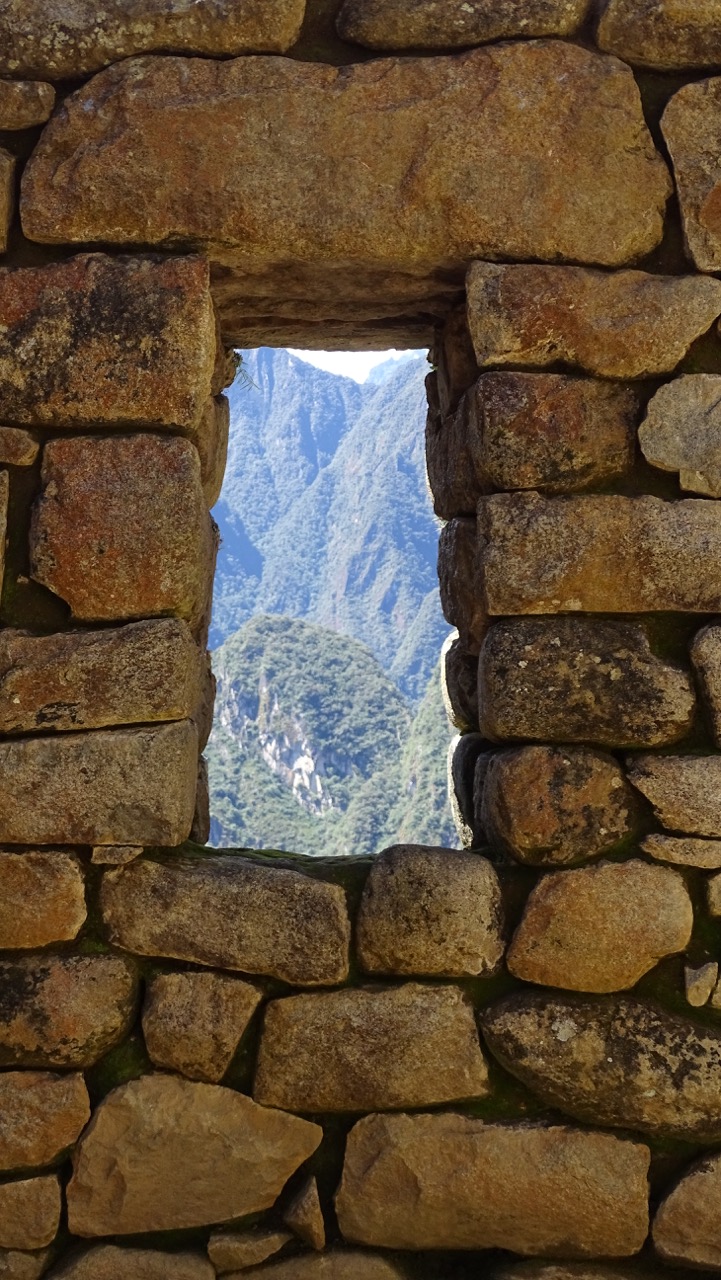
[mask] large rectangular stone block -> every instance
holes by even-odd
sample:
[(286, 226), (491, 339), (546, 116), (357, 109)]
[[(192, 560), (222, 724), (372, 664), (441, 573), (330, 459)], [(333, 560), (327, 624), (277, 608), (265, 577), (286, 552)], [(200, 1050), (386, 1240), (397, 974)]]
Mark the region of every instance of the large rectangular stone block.
[(21, 739), (0, 743), (0, 844), (47, 844), (174, 846), (188, 838), (193, 818), (197, 775), (198, 741), (196, 728), (189, 720), (159, 727)]
[(629, 498), (613, 495), (547, 499), (537, 493), (497, 494), (479, 501), (479, 571), (484, 602), (490, 615), (550, 614), (571, 612), (632, 613), (667, 611), (709, 613), (721, 610), (721, 503), (704, 500), (669, 502), (650, 496)]

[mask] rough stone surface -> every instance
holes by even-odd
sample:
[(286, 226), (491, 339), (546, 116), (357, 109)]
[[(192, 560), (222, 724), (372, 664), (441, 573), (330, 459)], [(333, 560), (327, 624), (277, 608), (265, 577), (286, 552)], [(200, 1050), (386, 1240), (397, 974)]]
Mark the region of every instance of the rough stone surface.
[(456, 410), (464, 392), (472, 386), (478, 377), (478, 367), (467, 321), (465, 298), (462, 304), (454, 306), (435, 329), (428, 359), (434, 369), (426, 378), (426, 386), (429, 409), (443, 421)]
[(220, 968), (267, 975), (298, 986), (334, 985), (347, 979), (350, 926), (343, 889), (281, 867), (263, 865), (238, 857), (209, 857), (198, 861), (176, 858), (166, 863), (139, 859), (126, 868), (106, 873), (101, 892), (102, 913), (113, 943), (140, 954), (162, 956)]
[(660, 70), (672, 70), (714, 67), (721, 64), (721, 5), (718, 0), (706, 0), (701, 4), (680, 2), (676, 0), (608, 0), (598, 26), (597, 41), (601, 48), (635, 65)]
[(267, 1260), (287, 1244), (293, 1237), (289, 1232), (261, 1229), (247, 1232), (215, 1232), (211, 1234), (208, 1245), (208, 1255), (218, 1275), (224, 1275), (230, 1272), (243, 1271)]
[(439, 540), (438, 569), (440, 596), (444, 616), (450, 625), (457, 628), (462, 646), (470, 654), (478, 654), (487, 626), (487, 616), (482, 604), (476, 564), (477, 556), (477, 531), (475, 519), (463, 517), (451, 520), (441, 531)]
[(125, 866), (143, 854), (143, 846), (97, 846), (92, 849), (91, 860), (92, 865), (109, 866)]
[(62, 1204), (60, 1183), (57, 1174), (0, 1184), (0, 1247), (7, 1249), (30, 1250), (43, 1248), (53, 1241), (59, 1228)]
[(500, 886), (492, 864), (478, 855), (441, 848), (402, 845), (389, 848), (375, 858), (365, 886), (357, 926), (357, 948), (362, 967), (369, 973), (462, 977), (485, 975), (495, 972), (503, 957), (502, 908)]
[(569, 612), (628, 613), (683, 611), (705, 613), (721, 611), (721, 586), (712, 568), (721, 558), (721, 503), (694, 499), (672, 503), (649, 495), (630, 497), (612, 495), (548, 498), (536, 493), (495, 494), (481, 499), (478, 506), (479, 573), (482, 584), (482, 605), (490, 615), (548, 614)]
[(562, 362), (608, 378), (642, 378), (673, 372), (694, 340), (708, 331), (721, 312), (721, 281), (697, 276), (664, 276), (635, 271), (605, 273), (584, 268), (523, 264), (502, 265), (477, 261), (468, 273), (468, 309), (469, 323), (479, 365), (522, 365), (541, 368)]
[(475, 780), (478, 769), (483, 767), (483, 761), (487, 757), (489, 744), (480, 733), (466, 733), (454, 737), (449, 744), (447, 758), (448, 800), (458, 841), (463, 849), (472, 849), (477, 842), (475, 824), (476, 816), (474, 804), (475, 796)]
[(201, 757), (199, 761), (194, 815), (190, 835), (191, 842), (205, 846), (210, 842), (211, 830), (210, 795), (208, 767), (206, 757)]
[(190, 1082), (170, 1075), (156, 1074), (141, 1077), (112, 1091), (101, 1103), (75, 1152), (73, 1176), (67, 1190), (69, 1228), (75, 1235), (92, 1236), (178, 1229), (220, 1222), (270, 1208), (288, 1178), (315, 1151), (323, 1135), (320, 1127), (293, 1116), (257, 1106), (249, 1097), (220, 1086)]
[(12, 844), (45, 844), (116, 845), (124, 843), (175, 846), (188, 837), (193, 817), (197, 768), (197, 730), (189, 720), (156, 728), (143, 728), (13, 740), (0, 743), (0, 842)]
[(709, 878), (707, 885), (707, 896), (708, 908), (711, 915), (716, 918), (721, 917), (721, 875), (716, 875)]
[(691, 898), (679, 872), (634, 859), (623, 863), (606, 863), (573, 871), (562, 871), (544, 876), (532, 892), (507, 955), (508, 971), (525, 981), (572, 990), (603, 993), (629, 989), (664, 957), (683, 951), (690, 941), (694, 919)]
[(189, 1252), (163, 1252), (156, 1250), (120, 1247), (108, 1244), (93, 1247), (69, 1258), (50, 1273), (47, 1280), (214, 1280), (214, 1271), (208, 1260), (199, 1255)]
[(15, 176), (16, 162), (14, 157), (4, 149), (0, 148), (0, 253), (4, 253), (7, 249), (10, 229), (15, 209)]
[(520, 619), (494, 624), (485, 639), (479, 661), (479, 727), (493, 741), (525, 739), (566, 743), (593, 743), (607, 747), (664, 745), (681, 739), (691, 727), (696, 700), (688, 674), (652, 655), (645, 630), (631, 623), (558, 617), (554, 619)]
[[(406, 1272), (384, 1257), (365, 1252), (349, 1250), (333, 1250), (322, 1254), (303, 1254), (274, 1262), (260, 1270), (251, 1272), (250, 1276), (261, 1276), (269, 1280), (405, 1280)], [(240, 1277), (232, 1274), (227, 1280), (245, 1280), (246, 1272)]]
[(719, 973), (719, 963), (715, 962), (708, 962), (697, 968), (686, 965), (684, 969), (684, 983), (687, 1002), (691, 1007), (698, 1008), (702, 1007), (708, 1003), (717, 985)]
[[(27, 238), (47, 243), (192, 244), (226, 272), (245, 272), (266, 297), (288, 285), (288, 260), (301, 269), (323, 267), (322, 286), (348, 298), (345, 277), (365, 271), (400, 274), (427, 298), (434, 272), (460, 269), (475, 257), (562, 258), (618, 266), (647, 253), (659, 242), (670, 179), (646, 129), (636, 86), (629, 68), (569, 43), (544, 41), (501, 45), (448, 58), (395, 58), (337, 68), (285, 59), (245, 58), (226, 62), (155, 57), (114, 65), (70, 98), (49, 123), (25, 173), (21, 208)], [(206, 146), (211, 135), (225, 138), (222, 156)], [(193, 172), (193, 184), (177, 182), (184, 172)]]
[(45, 76), (52, 80), (77, 79), (133, 55), (152, 53), (186, 53), (215, 57), (250, 53), (283, 53), (297, 40), (305, 9), (305, 0), (198, 0), (190, 7), (182, 0), (106, 0), (101, 11), (91, 0), (75, 0), (71, 8), (61, 0), (11, 0), (3, 6), (3, 43), (0, 58), (0, 75)]
[(716, 745), (721, 746), (721, 625), (710, 625), (699, 632), (694, 639), (690, 652), (691, 659), (703, 691), (705, 703), (711, 719)]
[(0, 587), (2, 586), (5, 570), (5, 558), (8, 529), (9, 497), (9, 476), (7, 471), (1, 471), (0, 476)]
[(0, 1250), (0, 1280), (37, 1280), (45, 1274), (53, 1253), (52, 1247), (37, 1251)]
[(673, 164), (680, 205), (686, 244), (689, 255), (700, 271), (721, 271), (721, 179), (719, 172), (718, 112), (721, 105), (721, 78), (715, 77), (686, 85), (672, 97), (663, 115), (661, 126)]
[(721, 496), (721, 376), (710, 374), (688, 374), (679, 377), (661, 387), (650, 400), (646, 416), (639, 429), (639, 440), (646, 460), (661, 471), (678, 472), (681, 489), (714, 497)]
[(79, 437), (53, 440), (45, 447), (42, 472), (43, 490), (34, 507), (30, 539), (32, 577), (69, 603), (74, 617), (83, 621), (110, 621), (174, 614), (197, 625), (205, 612), (212, 578), (215, 550), (212, 527), (201, 485), (199, 454), (188, 440), (138, 433), (111, 438)]
[(618, 1127), (688, 1141), (720, 1141), (721, 1135), (718, 1095), (721, 1084), (721, 1032), (631, 998), (571, 997), (524, 993), (514, 995), (483, 1011), (481, 1022), (485, 1042), (501, 1064), (542, 1098), (545, 1103), (589, 1124)]
[(92, 1065), (127, 1034), (134, 1018), (136, 1005), (136, 975), (129, 962), (117, 956), (34, 955), (0, 962), (0, 1066), (68, 1068), (84, 1068)]
[(82, 1075), (76, 1073), (60, 1075), (47, 1072), (21, 1071), (3, 1071), (0, 1075), (0, 1172), (9, 1172), (52, 1164), (75, 1142), (90, 1117), (90, 1102)]
[(206, 503), (209, 509), (213, 508), (219, 499), (226, 467), (230, 425), (230, 407), (228, 397), (223, 396), (212, 399), (207, 404), (200, 427), (192, 438), (200, 456), (203, 491)]
[(45, 123), (51, 115), (55, 102), (55, 90), (51, 84), (35, 81), (0, 81), (0, 129), (14, 131), (33, 127)]
[(642, 756), (629, 759), (628, 775), (631, 782), (651, 803), (657, 816), (664, 827), (670, 830), (703, 837), (721, 837), (721, 756)]
[(68, 941), (75, 938), (87, 917), (84, 876), (79, 860), (71, 854), (56, 850), (39, 850), (20, 853), (0, 851), (0, 950), (42, 947), (54, 942)]
[(22, 429), (5, 426), (0, 426), (0, 464), (16, 466), (31, 466), (37, 458), (40, 447), (36, 438), (29, 432)]
[(608, 1266), (591, 1262), (577, 1263), (549, 1263), (532, 1261), (504, 1265), (492, 1272), (492, 1280), (659, 1280), (657, 1271), (650, 1271), (633, 1264), (629, 1267), (623, 1267), (616, 1264)]
[(443, 701), (447, 716), (453, 725), (462, 732), (477, 730), (478, 713), (477, 708), (477, 658), (466, 651), (461, 643), (457, 632), (452, 632), (444, 643), (441, 655), (441, 684)]
[(721, 869), (721, 840), (709, 840), (668, 836), (654, 833), (646, 837), (641, 843), (641, 849), (656, 860), (684, 867), (694, 867), (707, 870)]
[(660, 1205), (653, 1224), (652, 1238), (657, 1253), (665, 1261), (702, 1269), (721, 1270), (721, 1156), (709, 1154), (687, 1172)]
[(493, 754), (489, 763), (483, 787), (481, 822), (491, 844), (519, 861), (533, 865), (563, 865), (585, 860), (598, 855), (624, 838), (634, 829), (636, 803), (622, 771), (613, 757), (587, 748), (557, 748), (538, 745)]
[(359, 988), (314, 995), (300, 995), (270, 1002), (266, 1010), (257, 1065), (253, 1096), (264, 1105), (311, 1113), (347, 1111), (352, 1112), (426, 1106), (486, 1096), (489, 1090), (486, 1064), (480, 1049), (472, 1006), (460, 989), (450, 986), (430, 987), (409, 983), (386, 989)]
[(366, 1116), (351, 1131), (347, 1144), (343, 1176), (336, 1203), (341, 1233), (351, 1242), (408, 1249), (470, 1249), (505, 1248), (524, 1255), (624, 1257), (640, 1250), (648, 1230), (648, 1148), (603, 1134), (558, 1127), (498, 1126), (460, 1115)]
[(460, 48), (518, 37), (527, 38), (574, 35), (589, 12), (589, 0), (509, 0), (500, 7), (496, 0), (445, 0), (440, 6), (437, 0), (345, 0), (337, 21), (339, 34), (345, 39), (379, 50), (406, 49), (438, 50)]
[(284, 1213), (283, 1220), (301, 1240), (311, 1248), (321, 1251), (326, 1247), (326, 1235), (324, 1219), (319, 1197), (316, 1178), (312, 1177), (307, 1180), (296, 1195), (292, 1199)]
[(56, 430), (144, 425), (195, 428), (210, 394), (216, 355), (216, 333), (207, 264), (199, 257), (113, 258), (100, 254), (84, 254), (42, 267), (0, 270), (0, 401), (5, 424), (52, 426)]
[(142, 1018), (144, 1038), (150, 1058), (159, 1067), (179, 1072), (189, 1078), (215, 1083), (221, 1080), (261, 998), (261, 992), (253, 985), (223, 974), (207, 972), (159, 974), (149, 982)]

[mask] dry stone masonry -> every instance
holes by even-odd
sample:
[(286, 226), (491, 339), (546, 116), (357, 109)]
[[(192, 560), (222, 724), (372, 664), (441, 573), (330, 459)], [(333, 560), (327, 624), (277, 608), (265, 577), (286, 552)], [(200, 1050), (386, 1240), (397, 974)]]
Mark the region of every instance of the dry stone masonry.
[[(18, 1280), (645, 1280), (721, 1272), (721, 7), (716, 0), (290, 0), (0, 0), (0, 1278)], [(210, 514), (224, 476), (235, 345), (328, 347), (429, 346), (427, 465), (440, 531), (438, 583), (451, 634), (441, 656), (443, 696), (455, 737), (449, 770), (461, 848), (394, 846), (370, 861), (210, 849), (204, 751), (212, 721), (214, 683), (207, 648), (217, 532)]]

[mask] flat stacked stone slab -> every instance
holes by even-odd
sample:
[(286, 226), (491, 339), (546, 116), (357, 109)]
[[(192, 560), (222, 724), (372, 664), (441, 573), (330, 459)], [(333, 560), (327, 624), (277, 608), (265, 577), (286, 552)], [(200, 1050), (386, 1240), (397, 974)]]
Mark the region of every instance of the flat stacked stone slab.
[(161, 974), (151, 979), (148, 984), (142, 1019), (144, 1040), (151, 1060), (159, 1067), (179, 1072), (189, 1078), (214, 1083), (220, 1082), (261, 999), (262, 993), (253, 985), (222, 973), (192, 972)]
[(90, 1117), (90, 1103), (83, 1077), (80, 1073), (61, 1074), (33, 1071), (3, 1071), (0, 1075), (0, 1171), (6, 1173), (18, 1169), (36, 1168), (53, 1164), (74, 1144)]
[(662, 129), (672, 160), (681, 209), (686, 245), (690, 256), (700, 271), (718, 271), (721, 267), (721, 185), (718, 167), (721, 150), (716, 123), (721, 97), (721, 78), (713, 77), (686, 85), (672, 97), (662, 117)]
[(677, 837), (660, 834), (653, 834), (646, 837), (641, 843), (642, 850), (658, 861), (683, 866), (709, 870), (721, 869), (721, 840), (708, 840), (690, 837)]
[(61, 1186), (57, 1173), (0, 1184), (0, 1247), (6, 1249), (31, 1250), (40, 1249), (54, 1241), (60, 1225), (62, 1202)]
[(54, 107), (56, 94), (52, 85), (41, 81), (0, 80), (0, 129), (9, 131), (26, 129), (43, 124), (48, 120)]
[(717, 67), (721, 64), (721, 5), (718, 0), (707, 0), (702, 4), (675, 4), (670, 0), (608, 0), (603, 10), (596, 37), (601, 48), (635, 65), (663, 71)]
[(661, 1203), (653, 1223), (653, 1244), (662, 1261), (694, 1268), (708, 1269), (718, 1272), (721, 1268), (721, 1156), (710, 1154), (687, 1172)]
[(77, 936), (87, 917), (85, 879), (80, 861), (75, 855), (59, 850), (31, 850), (23, 852), (0, 851), (0, 949), (6, 950), (42, 947), (55, 942), (71, 941)]
[(215, 1273), (210, 1263), (200, 1255), (186, 1251), (176, 1252), (154, 1250), (105, 1244), (93, 1247), (72, 1255), (49, 1274), (48, 1280), (214, 1280)]
[(208, 1243), (208, 1255), (218, 1275), (225, 1275), (246, 1270), (264, 1262), (282, 1249), (293, 1238), (290, 1232), (258, 1229), (251, 1231), (225, 1231), (212, 1233)]
[(574, 34), (583, 23), (589, 11), (589, 0), (511, 0), (500, 6), (492, 0), (475, 0), (471, 5), (464, 0), (448, 0), (441, 6), (434, 0), (345, 0), (337, 19), (338, 31), (342, 38), (379, 50), (408, 49), (438, 50), (459, 48), (518, 37), (527, 39)]

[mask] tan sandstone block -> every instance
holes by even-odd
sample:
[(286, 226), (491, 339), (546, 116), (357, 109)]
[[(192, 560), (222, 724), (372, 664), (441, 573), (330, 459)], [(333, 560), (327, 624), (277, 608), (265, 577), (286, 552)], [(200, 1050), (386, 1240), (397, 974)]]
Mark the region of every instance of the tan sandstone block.
[(721, 837), (721, 756), (655, 756), (645, 755), (630, 758), (628, 764), (629, 781), (650, 801), (659, 820), (669, 830), (703, 837), (716, 838)]
[(550, 36), (566, 36), (574, 34), (583, 23), (589, 11), (589, 0), (506, 0), (502, 6), (495, 0), (475, 0), (471, 5), (464, 0), (445, 0), (440, 6), (437, 0), (345, 0), (337, 20), (338, 31), (342, 38), (379, 50), (406, 49), (438, 50), (459, 48), (518, 37), (529, 39)]
[(719, 176), (719, 161), (721, 154), (717, 123), (721, 97), (721, 77), (713, 77), (683, 86), (671, 99), (662, 117), (661, 126), (672, 160), (680, 204), (686, 245), (689, 255), (700, 271), (717, 271), (721, 269), (721, 180)]
[(653, 1223), (652, 1236), (656, 1251), (663, 1261), (695, 1268), (721, 1271), (721, 1155), (708, 1154), (689, 1169), (661, 1203)]
[(42, 1250), (34, 1251), (0, 1250), (0, 1280), (39, 1280), (46, 1272), (55, 1250), (51, 1246)]
[(126, 843), (176, 846), (188, 837), (193, 817), (197, 770), (197, 729), (189, 720), (153, 728), (141, 728), (12, 740), (0, 743), (0, 842), (15, 844), (46, 844), (115, 845)]
[(93, 1121), (76, 1148), (73, 1176), (67, 1190), (69, 1228), (74, 1235), (93, 1236), (167, 1230), (218, 1223), (270, 1208), (290, 1176), (318, 1148), (323, 1129), (297, 1117), (258, 1106), (246, 1096), (221, 1086), (190, 1082), (174, 1076), (153, 1073), (112, 1090), (95, 1111)]
[(639, 441), (646, 460), (661, 470), (679, 473), (681, 489), (714, 497), (721, 496), (721, 376), (709, 374), (688, 374), (679, 377), (661, 387), (650, 400), (646, 416), (639, 429)]
[(7, 249), (10, 230), (15, 210), (15, 179), (16, 159), (8, 152), (0, 147), (0, 253), (4, 253)]
[(56, 1174), (41, 1177), (0, 1184), (0, 1247), (7, 1249), (30, 1250), (39, 1249), (53, 1242), (59, 1228), (62, 1204), (60, 1181)]
[(357, 946), (361, 964), (366, 972), (402, 975), (465, 977), (492, 974), (499, 966), (504, 952), (501, 892), (497, 874), (488, 860), (477, 855), (443, 848), (402, 845), (386, 849), (374, 859), (364, 890), (357, 925)]
[(256, 987), (239, 979), (216, 973), (189, 972), (157, 975), (149, 981), (142, 1017), (143, 1032), (150, 1059), (159, 1067), (179, 1072), (189, 1078), (215, 1083), (221, 1080), (263, 994)]
[(244, 1232), (212, 1232), (208, 1245), (208, 1255), (218, 1275), (225, 1275), (230, 1272), (244, 1271), (251, 1267), (261, 1264), (280, 1250), (293, 1238), (289, 1232), (258, 1229)]
[(56, 98), (55, 90), (51, 84), (35, 81), (0, 80), (0, 130), (22, 130), (44, 124), (52, 113)]
[[(128, 866), (105, 874), (100, 894), (103, 917), (113, 943), (138, 954), (161, 956), (214, 967), (270, 976), (300, 986), (335, 985), (348, 977), (350, 930), (345, 894), (341, 888), (281, 867), (263, 865), (238, 857), (214, 856), (196, 860), (176, 858), (166, 863), (140, 859)], [(162, 900), (162, 913), (155, 905)]]
[(0, 1171), (6, 1172), (52, 1164), (74, 1143), (90, 1118), (90, 1103), (83, 1077), (80, 1073), (60, 1074), (32, 1071), (3, 1071), (0, 1075)]
[(0, 1066), (67, 1068), (84, 1068), (92, 1065), (125, 1037), (133, 1022), (136, 1010), (137, 982), (135, 970), (125, 958), (107, 955), (80, 956), (47, 954), (29, 956), (0, 962), (0, 985), (5, 993), (0, 1012)]
[(721, 558), (721, 503), (701, 500), (670, 502), (648, 495), (630, 498), (616, 495), (546, 498), (537, 493), (492, 495), (481, 499), (478, 506), (479, 574), (483, 584), (482, 603), (490, 615), (546, 614), (570, 612), (627, 613), (684, 611), (706, 613), (721, 611), (721, 586), (709, 567)]
[[(450, 58), (393, 58), (348, 66), (340, 76), (335, 67), (283, 59), (245, 58), (229, 61), (161, 57), (114, 65), (66, 101), (46, 128), (24, 174), (22, 212), (25, 235), (42, 243), (193, 244), (221, 265), (256, 276), (255, 293), (266, 269), (290, 262), (358, 272), (370, 270), (402, 274), (418, 287), (418, 276), (452, 267), (459, 269), (475, 257), (562, 258), (618, 266), (649, 252), (659, 241), (671, 182), (644, 123), (638, 92), (629, 68), (569, 43), (542, 41), (500, 45)], [(225, 138), (222, 157), (206, 144), (211, 135)], [(192, 184), (177, 178), (191, 172)]]
[(69, 603), (74, 617), (82, 621), (113, 621), (173, 614), (197, 625), (202, 620), (211, 588), (215, 551), (212, 527), (201, 485), (199, 454), (188, 440), (141, 433), (115, 437), (76, 437), (56, 439), (46, 445), (43, 458), (42, 492), (34, 507), (30, 539), (32, 577)]
[(687, 1001), (691, 1007), (700, 1008), (708, 1003), (718, 983), (719, 971), (719, 963), (713, 960), (695, 968), (687, 964), (684, 968), (684, 987)]
[(487, 1067), (479, 1046), (473, 1008), (464, 993), (452, 986), (430, 987), (409, 983), (386, 989), (361, 988), (314, 995), (300, 995), (270, 1002), (266, 1009), (255, 1077), (254, 1097), (264, 1105), (312, 1113), (346, 1111), (353, 1112), (426, 1106), (486, 1096), (489, 1091)]
[(156, 1250), (121, 1247), (107, 1244), (93, 1247), (65, 1260), (48, 1275), (48, 1280), (214, 1280), (215, 1274), (211, 1265), (200, 1255), (188, 1252), (163, 1252)]
[(37, 459), (40, 448), (38, 440), (29, 432), (22, 429), (5, 426), (0, 426), (0, 461), (3, 465), (22, 466), (31, 466)]
[(579, 997), (520, 992), (483, 1010), (480, 1021), (485, 1043), (500, 1063), (546, 1103), (586, 1123), (634, 1130), (689, 1142), (719, 1142), (721, 1125), (717, 1100), (721, 1081), (721, 1032), (633, 998)]
[(721, 840), (710, 840), (669, 836), (654, 833), (646, 837), (641, 843), (641, 849), (656, 860), (684, 867), (692, 867), (708, 870), (721, 869)]
[(591, 743), (614, 748), (624, 746), (647, 747), (672, 743), (683, 737), (692, 725), (696, 703), (690, 676), (652, 654), (645, 630), (634, 624), (603, 620), (559, 617), (554, 619), (516, 619), (497, 623), (490, 628), (479, 655), (479, 723), (482, 734), (494, 741), (538, 740), (565, 743)]
[(207, 263), (198, 257), (114, 258), (101, 254), (82, 254), (67, 260), (40, 267), (0, 270), (0, 399), (4, 423), (51, 427), (57, 430), (106, 427), (125, 430), (130, 426), (172, 426), (195, 429), (211, 392), (217, 342)]
[(470, 267), (467, 281), (469, 325), (480, 366), (513, 364), (544, 368), (561, 361), (602, 377), (629, 379), (672, 373), (694, 340), (708, 331), (721, 312), (721, 281), (695, 276), (661, 276), (632, 270), (606, 273), (578, 267), (476, 262)]
[(284, 1213), (283, 1220), (302, 1241), (310, 1247), (319, 1251), (324, 1250), (326, 1245), (326, 1233), (324, 1219), (318, 1192), (317, 1180), (311, 1176), (301, 1187), (297, 1194), (293, 1196)]
[(694, 920), (692, 903), (682, 876), (676, 871), (637, 860), (620, 863), (602, 863), (596, 866), (550, 874), (542, 878), (530, 895), (522, 919), (507, 953), (508, 970), (522, 980), (576, 991), (611, 992), (631, 988), (664, 957), (683, 951), (690, 941)]
[(721, 625), (711, 625), (702, 629), (695, 637), (690, 650), (691, 659), (702, 688), (704, 698), (712, 723), (714, 739), (717, 746), (721, 746)]
[(597, 41), (600, 47), (632, 64), (657, 70), (698, 69), (718, 66), (721, 62), (721, 3), (717, 0), (703, 0), (702, 4), (693, 0), (611, 0), (607, 0), (597, 31)]
[(79, 860), (73, 855), (57, 850), (39, 850), (23, 852), (0, 851), (0, 950), (42, 947), (54, 942), (74, 940), (87, 917), (84, 874)]
[[(385, 1257), (364, 1251), (344, 1250), (335, 1249), (322, 1254), (303, 1254), (274, 1262), (259, 1271), (253, 1271), (251, 1275), (260, 1275), (267, 1280), (405, 1280), (407, 1273)], [(247, 1272), (230, 1274), (226, 1280), (246, 1280)]]
[(603, 1134), (562, 1127), (488, 1124), (459, 1114), (368, 1116), (355, 1125), (348, 1138), (343, 1176), (336, 1203), (341, 1233), (350, 1242), (393, 1248), (428, 1249), (509, 1249), (515, 1253), (567, 1257), (623, 1257), (641, 1250), (648, 1228), (648, 1148)]
[(475, 518), (458, 517), (452, 520), (442, 528), (439, 539), (438, 562), (438, 572), (441, 606), (445, 617), (451, 626), (457, 628), (463, 648), (470, 654), (478, 654), (487, 626), (487, 615), (482, 603), (480, 585), (477, 569), (477, 527)]

